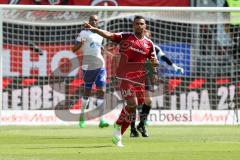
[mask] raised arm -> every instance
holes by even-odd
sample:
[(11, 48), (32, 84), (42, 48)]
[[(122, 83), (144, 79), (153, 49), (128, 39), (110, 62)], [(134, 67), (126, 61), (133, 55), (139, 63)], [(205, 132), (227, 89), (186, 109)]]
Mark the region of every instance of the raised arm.
[(113, 40), (114, 34), (114, 33), (109, 32), (105, 30), (102, 30), (98, 28), (92, 26), (88, 23), (85, 23), (84, 26), (84, 28), (88, 29), (95, 33), (96, 33), (105, 38), (111, 40)]
[(175, 71), (180, 73), (183, 74), (184, 73), (184, 69), (178, 66), (169, 59), (163, 52), (160, 47), (159, 47), (155, 45), (155, 49), (157, 54), (160, 58), (163, 62), (164, 61), (169, 65), (173, 67)]

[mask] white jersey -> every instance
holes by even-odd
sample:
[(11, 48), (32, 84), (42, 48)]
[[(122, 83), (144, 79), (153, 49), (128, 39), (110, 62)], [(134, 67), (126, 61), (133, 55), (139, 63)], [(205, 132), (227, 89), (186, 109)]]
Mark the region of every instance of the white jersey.
[(105, 61), (102, 55), (101, 50), (103, 38), (99, 35), (90, 31), (91, 30), (82, 30), (79, 34), (76, 40), (78, 42), (84, 41), (84, 43), (81, 48), (82, 50), (83, 56), (82, 65), (82, 69), (87, 70), (94, 70), (100, 68), (104, 68), (105, 66)]

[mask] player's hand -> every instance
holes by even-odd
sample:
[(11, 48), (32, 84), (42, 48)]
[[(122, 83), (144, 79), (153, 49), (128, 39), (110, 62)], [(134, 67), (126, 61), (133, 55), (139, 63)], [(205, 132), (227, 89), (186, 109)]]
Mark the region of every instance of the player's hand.
[(86, 21), (83, 25), (84, 28), (87, 29), (91, 30), (95, 28), (88, 23)]
[(154, 85), (158, 85), (159, 81), (158, 75), (156, 74), (154, 74), (151, 79), (151, 83)]
[(154, 58), (155, 59), (152, 59), (150, 60), (152, 67), (158, 67), (159, 65), (159, 64), (158, 60)]
[(174, 70), (178, 73), (184, 74), (184, 69), (180, 67), (175, 64), (171, 65), (173, 66)]
[(86, 41), (86, 39), (81, 39), (80, 44), (83, 45)]

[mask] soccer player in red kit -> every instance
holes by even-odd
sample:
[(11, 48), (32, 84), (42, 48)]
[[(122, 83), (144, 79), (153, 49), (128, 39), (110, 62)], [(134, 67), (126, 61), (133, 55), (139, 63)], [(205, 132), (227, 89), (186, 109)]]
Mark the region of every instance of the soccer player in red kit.
[(114, 131), (112, 140), (114, 144), (115, 144), (119, 147), (123, 147), (122, 140), (122, 136), (131, 123), (131, 118), (135, 116), (131, 115), (136, 113), (135, 112), (138, 105), (143, 104), (144, 100), (145, 92), (145, 86), (146, 76), (145, 63), (148, 58), (154, 67), (158, 67), (158, 63), (155, 52), (153, 42), (145, 36), (146, 25), (144, 17), (140, 16), (136, 16), (133, 21), (133, 27), (134, 33), (113, 33), (103, 30), (94, 27), (87, 23), (84, 24), (84, 27), (102, 36), (103, 37), (113, 41), (119, 44), (120, 48), (120, 52), (121, 56), (118, 69), (117, 70), (117, 77), (120, 81), (120, 88), (122, 95), (125, 100), (127, 104), (122, 110), (117, 121), (114, 126), (117, 129)]

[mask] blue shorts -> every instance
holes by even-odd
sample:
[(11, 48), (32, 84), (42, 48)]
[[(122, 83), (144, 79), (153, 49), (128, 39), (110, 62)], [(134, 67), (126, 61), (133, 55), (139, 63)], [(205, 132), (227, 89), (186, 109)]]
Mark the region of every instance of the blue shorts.
[(83, 77), (84, 83), (84, 87), (90, 89), (92, 88), (93, 83), (95, 83), (97, 88), (102, 88), (106, 86), (106, 69), (104, 68), (98, 68), (100, 69), (92, 70), (83, 70)]

